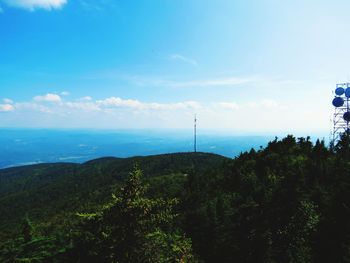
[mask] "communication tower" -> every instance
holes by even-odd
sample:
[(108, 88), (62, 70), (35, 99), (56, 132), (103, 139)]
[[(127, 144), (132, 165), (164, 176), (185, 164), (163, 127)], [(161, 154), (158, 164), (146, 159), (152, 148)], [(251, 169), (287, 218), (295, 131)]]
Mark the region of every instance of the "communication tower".
[(341, 84), (336, 84), (336, 88), (334, 92), (335, 96), (333, 99), (332, 103), (334, 107), (333, 122), (332, 142), (334, 146), (340, 138), (342, 134), (347, 133), (349, 134), (350, 128), (349, 130), (350, 122), (350, 83), (339, 83)]
[(194, 151), (196, 154), (197, 150), (197, 118), (195, 114), (194, 119)]

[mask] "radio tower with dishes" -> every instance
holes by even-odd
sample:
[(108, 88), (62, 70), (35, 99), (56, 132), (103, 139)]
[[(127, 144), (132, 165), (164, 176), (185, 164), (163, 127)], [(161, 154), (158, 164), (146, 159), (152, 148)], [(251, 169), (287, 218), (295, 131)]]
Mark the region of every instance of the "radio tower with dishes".
[(335, 145), (337, 141), (341, 138), (341, 135), (345, 133), (349, 134), (350, 114), (350, 83), (339, 83), (341, 84), (336, 84), (335, 95), (333, 99), (332, 103), (334, 107), (333, 122), (332, 140), (332, 144)]

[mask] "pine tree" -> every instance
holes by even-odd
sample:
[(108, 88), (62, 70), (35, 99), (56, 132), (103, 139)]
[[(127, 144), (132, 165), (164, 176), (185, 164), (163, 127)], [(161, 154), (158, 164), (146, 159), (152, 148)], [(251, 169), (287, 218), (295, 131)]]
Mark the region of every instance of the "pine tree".
[(23, 238), (26, 243), (30, 242), (32, 240), (32, 236), (33, 228), (32, 224), (27, 215), (24, 219), (22, 226), (22, 232)]
[(75, 242), (75, 256), (84, 261), (134, 263), (141, 262), (193, 262), (193, 257), (191, 251), (191, 242), (179, 232), (173, 230), (173, 224), (176, 216), (173, 212), (173, 208), (177, 201), (176, 199), (168, 200), (160, 199), (150, 199), (145, 196), (146, 187), (142, 184), (142, 173), (140, 169), (135, 167), (125, 184), (120, 190), (119, 195), (113, 195), (113, 201), (105, 206), (102, 210), (93, 214), (78, 214), (83, 220), (79, 237)]

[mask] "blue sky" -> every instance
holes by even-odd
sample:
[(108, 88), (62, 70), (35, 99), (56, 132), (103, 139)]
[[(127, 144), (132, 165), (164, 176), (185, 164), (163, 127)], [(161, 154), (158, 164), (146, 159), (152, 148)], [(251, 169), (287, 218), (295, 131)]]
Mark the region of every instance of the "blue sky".
[(124, 1), (120, 0), (0, 0), (0, 127), (97, 128), (166, 128), (181, 129), (191, 127), (194, 113), (198, 114), (200, 126), (204, 129), (257, 133), (272, 132), (329, 132), (330, 124), (332, 90), (336, 82), (350, 81), (350, 72), (348, 64), (350, 57), (350, 21), (348, 12), (350, 5), (349, 1), (301, 0), (175, 0)]

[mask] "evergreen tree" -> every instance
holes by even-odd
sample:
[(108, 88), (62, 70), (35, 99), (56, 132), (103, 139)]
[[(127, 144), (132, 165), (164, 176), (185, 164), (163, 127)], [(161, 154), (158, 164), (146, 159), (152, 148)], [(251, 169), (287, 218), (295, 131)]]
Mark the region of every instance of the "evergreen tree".
[(31, 241), (32, 240), (33, 228), (32, 224), (28, 217), (29, 216), (26, 216), (23, 222), (22, 227), (22, 232), (23, 238), (26, 243)]
[(125, 184), (120, 190), (119, 194), (113, 195), (113, 201), (103, 207), (103, 209), (93, 214), (79, 214), (83, 221), (77, 238), (74, 243), (74, 248), (71, 255), (81, 262), (119, 262), (123, 263), (140, 262), (191, 262), (194, 260), (191, 252), (191, 241), (183, 236), (180, 231), (173, 229), (173, 224), (176, 216), (173, 212), (173, 208), (177, 203), (177, 199), (165, 200), (161, 198), (155, 199), (150, 199), (145, 196), (146, 187), (142, 184), (142, 173), (140, 169), (136, 167), (127, 180)]

